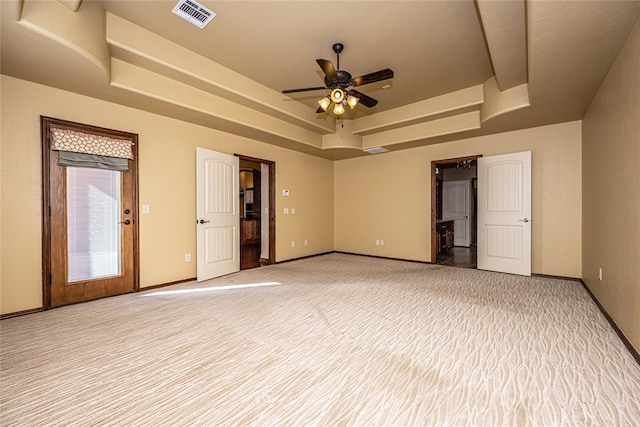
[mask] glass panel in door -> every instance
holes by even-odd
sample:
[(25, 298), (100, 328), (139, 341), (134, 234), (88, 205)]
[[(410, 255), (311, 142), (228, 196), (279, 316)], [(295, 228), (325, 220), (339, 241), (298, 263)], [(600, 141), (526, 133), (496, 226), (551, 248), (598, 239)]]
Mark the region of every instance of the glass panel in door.
[(68, 261), (67, 266), (68, 282), (74, 282), (122, 275), (121, 239), (121, 172), (108, 170), (73, 167), (66, 167), (67, 195), (67, 239)]

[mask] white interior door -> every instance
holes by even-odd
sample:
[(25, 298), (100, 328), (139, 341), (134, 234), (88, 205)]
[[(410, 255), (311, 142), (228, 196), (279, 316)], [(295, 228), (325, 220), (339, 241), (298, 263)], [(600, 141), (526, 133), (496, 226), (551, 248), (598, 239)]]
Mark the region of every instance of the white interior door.
[(478, 158), (478, 245), (477, 260), (479, 269), (531, 276), (531, 152), (525, 152)]
[(197, 259), (197, 280), (201, 281), (239, 271), (240, 265), (239, 222), (239, 161), (237, 157), (201, 148), (197, 148)]
[(457, 180), (455, 181), (443, 181), (443, 210), (442, 214), (444, 220), (454, 220), (454, 246), (459, 246), (470, 247), (470, 221), (471, 183), (469, 180)]

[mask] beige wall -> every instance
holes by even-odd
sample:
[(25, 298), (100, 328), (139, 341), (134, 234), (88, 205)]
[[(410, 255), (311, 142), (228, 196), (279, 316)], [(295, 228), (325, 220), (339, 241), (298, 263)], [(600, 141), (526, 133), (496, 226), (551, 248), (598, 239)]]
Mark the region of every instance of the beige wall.
[[(131, 132), (139, 134), (139, 160), (140, 204), (149, 204), (151, 214), (140, 216), (140, 258), (142, 287), (195, 277), (195, 263), (184, 263), (184, 253), (195, 253), (195, 147), (203, 147), (231, 154), (239, 153), (276, 162), (276, 260), (284, 260), (333, 250), (333, 165), (330, 161), (123, 106), (4, 76), (1, 76), (1, 177), (0, 312), (7, 313), (41, 307), (41, 151), (39, 115), (43, 115)], [(283, 215), (281, 207), (296, 208), (296, 215)], [(291, 197), (281, 197), (283, 187), (289, 189)], [(296, 248), (291, 247), (291, 240), (296, 240)]]
[[(640, 110), (640, 20), (630, 35), (585, 115), (583, 127), (583, 279), (634, 347), (640, 352)], [(598, 268), (603, 268), (603, 281), (598, 280)]]
[[(573, 122), (469, 139), (335, 162), (335, 247), (340, 251), (424, 261), (430, 261), (431, 188), (430, 183), (430, 161), (479, 154), (484, 156), (532, 150), (532, 269), (534, 273), (581, 278), (581, 123)], [(375, 246), (376, 239), (384, 240), (384, 246)]]
[[(580, 122), (575, 122), (464, 140), (362, 158), (332, 162), (172, 119), (8, 77), (2, 75), (1, 230), (1, 262), (0, 305), (2, 314), (41, 306), (41, 197), (39, 116), (44, 115), (138, 133), (140, 137), (140, 204), (150, 204), (152, 214), (141, 216), (141, 287), (194, 277), (196, 264), (183, 262), (185, 252), (195, 253), (194, 147), (200, 146), (228, 153), (238, 153), (276, 161), (277, 223), (277, 261), (335, 250), (418, 260), (429, 260), (430, 189), (429, 176), (430, 161), (474, 154), (488, 155), (527, 150), (533, 150), (533, 272), (575, 277), (581, 276), (581, 201)], [(296, 208), (296, 215), (282, 215), (283, 207)], [(375, 246), (375, 239), (385, 240), (385, 246)], [(290, 190), (290, 197), (282, 197), (282, 189)]]

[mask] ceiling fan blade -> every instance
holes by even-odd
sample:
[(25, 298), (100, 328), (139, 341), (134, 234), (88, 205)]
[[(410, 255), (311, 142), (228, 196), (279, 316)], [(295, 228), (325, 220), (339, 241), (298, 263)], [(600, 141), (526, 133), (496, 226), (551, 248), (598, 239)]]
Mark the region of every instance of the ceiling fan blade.
[(334, 66), (332, 62), (328, 60), (322, 59), (317, 59), (316, 61), (321, 68), (324, 73), (330, 81), (337, 81), (338, 79), (338, 75)]
[(393, 78), (395, 73), (390, 69), (385, 69), (370, 73), (362, 76), (356, 77), (351, 80), (351, 86), (358, 86), (372, 83)]
[(359, 102), (363, 105), (370, 108), (375, 106), (378, 102), (379, 101), (366, 95), (356, 90), (350, 90), (348, 95), (351, 95), (359, 99)]
[(305, 88), (293, 89), (283, 90), (282, 93), (284, 94), (300, 92), (309, 91), (319, 90), (323, 90), (327, 88), (324, 86), (320, 86), (322, 87), (311, 87)]

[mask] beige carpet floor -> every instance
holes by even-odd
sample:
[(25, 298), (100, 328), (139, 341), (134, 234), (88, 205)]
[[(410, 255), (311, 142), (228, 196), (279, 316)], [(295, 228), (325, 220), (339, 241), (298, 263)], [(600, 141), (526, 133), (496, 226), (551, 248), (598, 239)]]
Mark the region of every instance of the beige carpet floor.
[(640, 422), (640, 368), (579, 283), (338, 254), (332, 254), (242, 272), (202, 283), (190, 283), (71, 306), (0, 322), (1, 344), (0, 425), (121, 426), (191, 425), (320, 426), (508, 425), (527, 426), (638, 426)]

